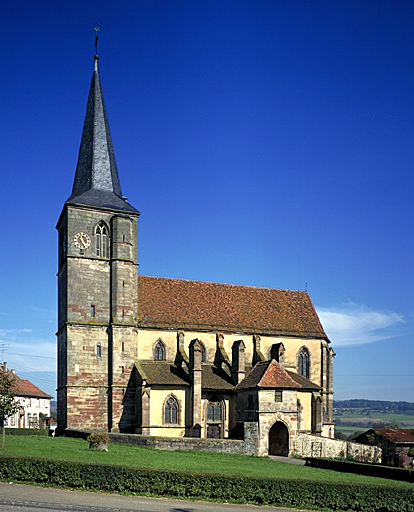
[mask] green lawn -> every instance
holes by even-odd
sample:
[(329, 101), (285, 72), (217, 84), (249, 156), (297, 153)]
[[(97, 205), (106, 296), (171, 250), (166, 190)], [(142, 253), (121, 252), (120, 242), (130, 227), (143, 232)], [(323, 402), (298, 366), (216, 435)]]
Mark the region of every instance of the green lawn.
[(246, 475), (251, 476), (290, 479), (297, 479), (367, 483), (386, 485), (413, 486), (409, 483), (345, 473), (342, 473), (273, 461), (267, 458), (215, 453), (211, 454), (199, 451), (168, 451), (110, 443), (108, 452), (90, 450), (86, 441), (78, 439), (60, 437), (56, 438), (51, 437), (6, 435), (6, 446), (4, 454), (27, 456), (44, 458), (131, 466), (143, 468), (177, 470), (203, 473), (229, 475)]
[(375, 420), (379, 420), (385, 422), (396, 423), (400, 424), (404, 428), (414, 428), (414, 416), (410, 415), (380, 412), (372, 412), (368, 415), (365, 411), (358, 409), (353, 410), (347, 410), (340, 414), (336, 414), (335, 418), (344, 421), (360, 421), (362, 418), (368, 422), (374, 422)]

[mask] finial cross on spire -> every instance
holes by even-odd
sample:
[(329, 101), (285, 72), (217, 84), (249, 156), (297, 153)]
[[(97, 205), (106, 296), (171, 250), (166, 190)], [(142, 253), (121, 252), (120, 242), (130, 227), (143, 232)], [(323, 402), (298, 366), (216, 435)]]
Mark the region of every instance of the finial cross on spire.
[(97, 54), (98, 37), (100, 30), (98, 23), (95, 23), (95, 28), (94, 26), (95, 34), (95, 53)]

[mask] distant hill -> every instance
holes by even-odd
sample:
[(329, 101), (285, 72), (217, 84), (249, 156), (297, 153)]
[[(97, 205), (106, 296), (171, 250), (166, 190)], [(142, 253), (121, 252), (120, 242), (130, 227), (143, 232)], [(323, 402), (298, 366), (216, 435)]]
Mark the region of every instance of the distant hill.
[(374, 412), (379, 413), (414, 415), (414, 403), (402, 401), (386, 401), (362, 399), (352, 399), (350, 400), (334, 400), (334, 409), (339, 410), (353, 410), (357, 409), (372, 413)]
[(414, 429), (414, 403), (402, 401), (386, 401), (362, 399), (354, 399), (350, 400), (334, 400), (334, 409), (335, 437), (342, 439), (351, 439), (356, 435), (370, 428), (403, 428)]

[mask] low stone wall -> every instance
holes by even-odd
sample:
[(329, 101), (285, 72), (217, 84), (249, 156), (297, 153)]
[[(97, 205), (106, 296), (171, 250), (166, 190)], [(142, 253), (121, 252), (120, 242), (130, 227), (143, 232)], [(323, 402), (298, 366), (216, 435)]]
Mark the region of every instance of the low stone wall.
[(308, 434), (298, 433), (296, 443), (295, 454), (301, 457), (328, 458), (351, 458), (358, 462), (364, 462), (377, 464), (381, 464), (382, 449), (376, 446), (370, 446), (353, 442), (315, 436)]
[[(110, 438), (111, 442), (139, 446), (143, 446), (156, 449), (173, 450), (198, 450), (202, 451), (250, 455), (257, 455), (258, 451), (258, 445), (257, 441), (258, 433), (258, 427), (257, 423), (252, 422), (244, 424), (244, 440), (222, 439), (213, 439), (182, 437), (165, 437), (149, 436), (138, 434), (130, 434), (112, 433), (108, 434)], [(83, 431), (72, 429), (68, 429), (58, 433), (69, 437), (81, 437), (85, 438), (90, 432)]]
[(214, 439), (187, 438), (147, 436), (136, 434), (110, 434), (110, 438), (112, 442), (139, 446), (144, 446), (156, 449), (171, 450), (200, 450), (210, 452), (233, 453), (245, 453), (245, 442), (240, 440)]

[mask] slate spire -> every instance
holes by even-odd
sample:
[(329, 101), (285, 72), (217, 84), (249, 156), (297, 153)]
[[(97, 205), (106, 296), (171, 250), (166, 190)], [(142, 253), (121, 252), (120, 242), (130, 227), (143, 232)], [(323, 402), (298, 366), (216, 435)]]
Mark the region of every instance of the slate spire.
[(72, 194), (66, 203), (110, 208), (119, 210), (136, 211), (122, 196), (120, 184), (105, 104), (100, 81), (98, 66), (99, 57), (95, 54), (95, 66), (91, 82), (76, 172)]

